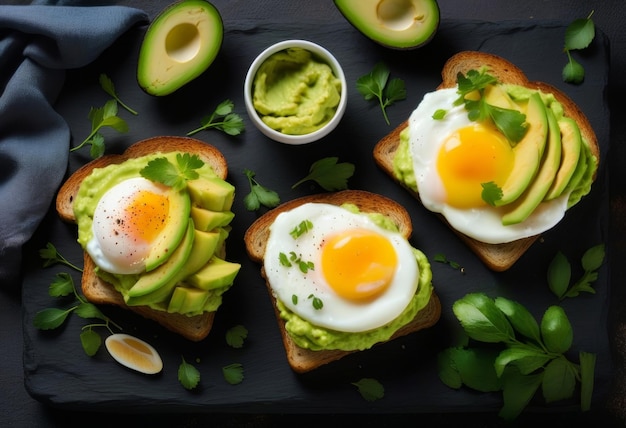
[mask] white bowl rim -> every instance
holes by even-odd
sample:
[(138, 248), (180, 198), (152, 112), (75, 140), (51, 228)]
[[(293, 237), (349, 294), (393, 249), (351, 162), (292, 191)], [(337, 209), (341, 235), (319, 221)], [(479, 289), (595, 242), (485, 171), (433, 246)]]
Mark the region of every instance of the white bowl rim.
[[(347, 104), (347, 92), (345, 75), (339, 62), (332, 53), (322, 46), (309, 40), (299, 39), (289, 39), (271, 45), (264, 49), (254, 60), (248, 70), (244, 83), (244, 99), (247, 112), (250, 118), (261, 132), (268, 137), (276, 141), (288, 144), (296, 145), (305, 144), (318, 140), (330, 133), (339, 123), (345, 111)], [(259, 67), (270, 55), (291, 47), (299, 47), (310, 51), (328, 63), (336, 76), (342, 82), (342, 89), (339, 104), (333, 118), (323, 127), (310, 133), (301, 135), (292, 135), (282, 133), (271, 128), (261, 120), (253, 105), (251, 91), (254, 78)]]

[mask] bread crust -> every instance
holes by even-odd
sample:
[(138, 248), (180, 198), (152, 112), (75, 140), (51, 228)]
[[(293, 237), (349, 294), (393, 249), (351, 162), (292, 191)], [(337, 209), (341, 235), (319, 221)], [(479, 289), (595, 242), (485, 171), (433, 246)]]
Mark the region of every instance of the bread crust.
[[(337, 192), (317, 194), (303, 197), (284, 203), (261, 216), (248, 228), (244, 236), (244, 240), (248, 256), (255, 262), (262, 264), (269, 233), (269, 228), (279, 214), (309, 202), (327, 203), (338, 205), (345, 203), (355, 204), (362, 213), (381, 213), (387, 215), (398, 225), (400, 233), (407, 239), (412, 235), (412, 224), (410, 216), (404, 207), (393, 200), (381, 195), (361, 190), (346, 190)], [(285, 322), (281, 317), (275, 298), (263, 267), (261, 267), (261, 274), (265, 281), (266, 287), (273, 307), (289, 365), (296, 373), (305, 373), (359, 351), (330, 350), (314, 351), (299, 347), (291, 338), (285, 328)], [(441, 313), (441, 305), (437, 294), (433, 291), (427, 306), (420, 311), (413, 321), (403, 327), (392, 336), (390, 340), (433, 326), (439, 320)]]
[[(228, 172), (226, 159), (220, 151), (215, 147), (199, 140), (187, 137), (169, 136), (159, 136), (143, 140), (132, 145), (122, 154), (105, 155), (86, 164), (73, 173), (62, 185), (57, 195), (56, 202), (56, 209), (60, 218), (67, 222), (76, 222), (73, 210), (73, 203), (83, 180), (96, 168), (102, 168), (109, 165), (122, 163), (126, 160), (151, 154), (175, 152), (176, 151), (198, 155), (205, 163), (210, 165), (220, 178), (226, 179)], [(95, 272), (95, 264), (88, 253), (84, 252), (84, 264), (81, 283), (82, 292), (89, 301), (95, 304), (115, 305), (129, 310), (156, 322), (165, 328), (191, 341), (200, 341), (208, 335), (212, 327), (216, 312), (206, 312), (200, 315), (192, 316), (156, 310), (146, 306), (127, 306), (122, 296), (114, 287), (97, 276)]]
[[(589, 121), (585, 115), (571, 98), (557, 88), (544, 82), (530, 81), (522, 70), (504, 58), (489, 53), (473, 51), (463, 51), (454, 55), (445, 63), (441, 73), (442, 82), (436, 89), (450, 88), (456, 86), (458, 73), (466, 74), (469, 70), (487, 67), (488, 72), (503, 83), (514, 84), (540, 90), (546, 93), (552, 93), (563, 106), (565, 115), (575, 120), (579, 127), (582, 135), (588, 143), (592, 154), (599, 160), (599, 147), (596, 135)], [(516, 262), (541, 235), (537, 235), (502, 244), (487, 244), (472, 238), (452, 228), (442, 215), (436, 214), (476, 255), (488, 268), (494, 271), (504, 271), (513, 266)], [(373, 149), (373, 157), (376, 163), (382, 170), (419, 200), (419, 194), (406, 186), (395, 178), (393, 171), (393, 159), (400, 143), (400, 134), (408, 125), (408, 118), (379, 141)]]

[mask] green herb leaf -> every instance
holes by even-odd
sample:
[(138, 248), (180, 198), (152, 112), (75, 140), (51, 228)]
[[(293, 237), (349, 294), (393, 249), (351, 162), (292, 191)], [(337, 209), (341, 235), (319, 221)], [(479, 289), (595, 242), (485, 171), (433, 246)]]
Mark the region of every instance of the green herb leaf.
[(503, 193), (502, 189), (494, 182), (492, 181), (485, 183), (481, 183), (482, 190), (481, 194), (481, 198), (487, 203), (492, 206), (495, 206), (496, 201), (502, 199)]
[(171, 187), (176, 191), (182, 191), (186, 186), (188, 180), (198, 179), (199, 175), (196, 170), (202, 167), (205, 163), (196, 155), (191, 155), (186, 153), (176, 155), (176, 164), (174, 164), (165, 157), (156, 158), (150, 161), (140, 172), (143, 177), (152, 181), (160, 183)]
[(358, 78), (356, 84), (357, 90), (363, 95), (364, 99), (368, 101), (377, 98), (385, 120), (388, 125), (390, 124), (386, 109), (395, 102), (406, 98), (405, 82), (397, 77), (388, 82), (390, 70), (383, 62), (378, 62), (371, 71), (371, 72)]
[(558, 358), (551, 361), (545, 368), (542, 385), (542, 389), (543, 395), (547, 403), (558, 401), (572, 397), (576, 386), (576, 380), (577, 374), (572, 364), (564, 358)]
[(95, 355), (100, 348), (102, 343), (102, 339), (101, 336), (90, 328), (87, 328), (81, 332), (80, 337), (81, 344), (85, 353), (90, 357)]
[(470, 338), (481, 341), (493, 343), (502, 342), (509, 342), (515, 339), (513, 328), (505, 316), (498, 308), (492, 299), (481, 293), (471, 293), (458, 300), (453, 305), (453, 312)]
[(583, 269), (587, 272), (595, 271), (601, 267), (604, 261), (605, 255), (605, 244), (600, 244), (590, 248), (584, 253), (582, 257), (581, 262)]
[(113, 81), (105, 74), (100, 74), (99, 78), (99, 82), (102, 88), (105, 92), (111, 96), (125, 109), (133, 115), (137, 115), (138, 113), (123, 102), (122, 101), (117, 94), (115, 88)]
[(513, 326), (516, 331), (533, 340), (537, 343), (541, 343), (541, 338), (539, 325), (531, 313), (522, 305), (512, 300), (501, 297), (497, 297), (494, 301), (496, 306), (504, 313)]
[(178, 379), (182, 386), (186, 389), (191, 390), (197, 387), (200, 380), (200, 373), (195, 366), (185, 361), (184, 356), (178, 369)]
[(303, 220), (292, 231), (290, 231), (290, 235), (295, 239), (296, 239), (306, 233), (313, 228), (313, 223), (309, 220)]
[(250, 191), (244, 198), (244, 205), (248, 211), (257, 211), (262, 205), (268, 208), (274, 208), (280, 204), (280, 198), (277, 192), (263, 186), (255, 179), (255, 173), (248, 169), (244, 169), (244, 174), (248, 179)]
[(527, 131), (528, 125), (525, 121), (526, 117), (524, 114), (516, 110), (502, 108), (491, 105), (488, 105), (488, 112), (493, 122), (501, 133), (511, 142), (516, 143), (520, 141), (525, 135)]
[(564, 67), (562, 71), (562, 78), (566, 83), (579, 84), (583, 82), (585, 75), (585, 71), (582, 65), (572, 58), (570, 53), (567, 50), (568, 62)]
[(447, 114), (447, 110), (443, 109), (438, 109), (433, 113), (432, 118), (435, 120), (440, 120), (444, 119)]
[(234, 348), (242, 348), (245, 340), (248, 334), (248, 330), (242, 325), (236, 325), (228, 330), (226, 333), (226, 341), (228, 345)]
[(118, 108), (117, 100), (113, 99), (106, 102), (104, 106), (100, 108), (91, 108), (88, 117), (92, 125), (91, 133), (77, 146), (70, 149), (70, 153), (80, 149), (86, 145), (92, 145), (90, 153), (93, 159), (101, 156), (104, 152), (104, 138), (99, 132), (102, 128), (109, 127), (119, 132), (123, 133), (128, 131), (128, 124), (121, 118), (117, 116)]
[(242, 364), (238, 363), (232, 363), (222, 368), (223, 375), (225, 380), (232, 385), (238, 384), (242, 382), (244, 378), (244, 372)]
[(549, 288), (560, 300), (564, 296), (568, 289), (571, 278), (571, 266), (565, 255), (559, 251), (552, 260), (548, 267), (547, 279)]
[(49, 295), (53, 297), (61, 297), (73, 294), (74, 290), (74, 285), (73, 278), (69, 274), (64, 272), (56, 273), (55, 280), (49, 285)]
[(62, 325), (65, 321), (74, 308), (68, 310), (64, 310), (56, 308), (46, 308), (36, 313), (33, 319), (33, 326), (41, 330), (50, 330), (55, 329)]
[(73, 264), (60, 254), (56, 248), (52, 243), (48, 242), (45, 248), (39, 250), (39, 255), (44, 261), (43, 266), (47, 267), (57, 263), (63, 264), (79, 272), (83, 272), (81, 268)]
[(511, 364), (515, 365), (522, 375), (530, 374), (543, 367), (551, 358), (545, 354), (542, 350), (523, 345), (513, 345), (501, 351), (495, 361), (495, 368), (498, 378), (502, 376), (507, 365)]
[(97, 306), (91, 303), (87, 302), (81, 302), (76, 308), (75, 313), (82, 318), (87, 319), (95, 318), (97, 319), (105, 320), (109, 319), (101, 312)]
[(593, 14), (593, 10), (588, 17), (583, 19), (577, 19), (571, 22), (566, 29), (565, 34), (565, 50), (579, 50), (587, 48), (593, 40), (595, 36), (595, 25), (591, 18)]
[(376, 401), (383, 398), (385, 393), (384, 387), (378, 380), (371, 378), (363, 378), (358, 381), (350, 383), (355, 386), (356, 386), (359, 393), (365, 400), (371, 402)]
[(345, 162), (338, 163), (338, 157), (326, 157), (314, 162), (309, 169), (309, 174), (292, 186), (293, 189), (305, 182), (310, 180), (314, 181), (325, 190), (330, 191), (344, 190), (348, 188), (347, 181), (354, 173), (355, 168), (354, 164)]
[(454, 261), (448, 260), (446, 256), (441, 253), (439, 253), (434, 255), (433, 260), (440, 263), (447, 264), (451, 267), (460, 270), (462, 274), (466, 270), (458, 263)]
[(548, 351), (559, 354), (567, 352), (570, 348), (573, 342), (573, 330), (570, 322), (565, 312), (561, 306), (551, 305), (544, 313), (540, 325), (541, 335), (546, 348)]
[(499, 412), (499, 416), (508, 421), (515, 419), (523, 410), (528, 404), (542, 384), (543, 376), (543, 372), (532, 375), (523, 375), (516, 370), (507, 369), (502, 377), (503, 387), (503, 406)]
[(219, 104), (211, 115), (204, 118), (201, 122), (201, 126), (187, 133), (187, 136), (191, 136), (201, 131), (211, 129), (211, 128), (220, 130), (231, 136), (235, 136), (240, 134), (244, 130), (245, 126), (242, 118), (238, 114), (233, 112), (234, 108), (234, 104), (231, 100), (227, 99)]
[(495, 368), (495, 360), (498, 355), (498, 350), (479, 348), (467, 348), (456, 347), (449, 348), (438, 355), (438, 371), (440, 379), (450, 386), (454, 385), (457, 389), (464, 385), (481, 392), (491, 392), (500, 390), (501, 386), (501, 382), (497, 375)]

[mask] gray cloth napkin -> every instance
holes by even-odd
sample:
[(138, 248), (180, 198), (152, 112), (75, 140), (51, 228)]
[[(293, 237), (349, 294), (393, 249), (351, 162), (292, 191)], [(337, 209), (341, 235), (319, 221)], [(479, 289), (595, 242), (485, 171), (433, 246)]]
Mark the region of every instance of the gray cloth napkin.
[(54, 109), (54, 103), (64, 83), (65, 70), (85, 66), (94, 60), (121, 35), (135, 25), (148, 20), (146, 13), (138, 9), (120, 6), (81, 7), (36, 5), (21, 6), (0, 6), (0, 287), (19, 284), (23, 244), (29, 240), (45, 215), (64, 176), (68, 163), (70, 131), (66, 122)]

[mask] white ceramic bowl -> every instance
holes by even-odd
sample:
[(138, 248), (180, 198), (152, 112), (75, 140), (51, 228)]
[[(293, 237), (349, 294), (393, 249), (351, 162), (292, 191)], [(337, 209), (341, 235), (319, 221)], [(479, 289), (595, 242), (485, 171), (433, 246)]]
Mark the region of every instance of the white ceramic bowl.
[[(343, 117), (347, 103), (347, 87), (345, 75), (337, 59), (327, 50), (321, 46), (312, 42), (304, 40), (287, 40), (275, 44), (267, 48), (258, 55), (251, 65), (246, 76), (244, 86), (244, 99), (247, 112), (254, 125), (266, 136), (278, 142), (295, 145), (306, 144), (318, 140), (331, 132), (336, 127)], [(252, 96), (254, 79), (261, 64), (273, 54), (291, 47), (302, 48), (311, 52), (318, 58), (327, 63), (331, 68), (336, 77), (340, 79), (341, 83), (341, 89), (340, 100), (334, 116), (325, 126), (310, 133), (301, 135), (291, 135), (283, 133), (273, 129), (263, 122), (259, 114), (254, 108)]]

